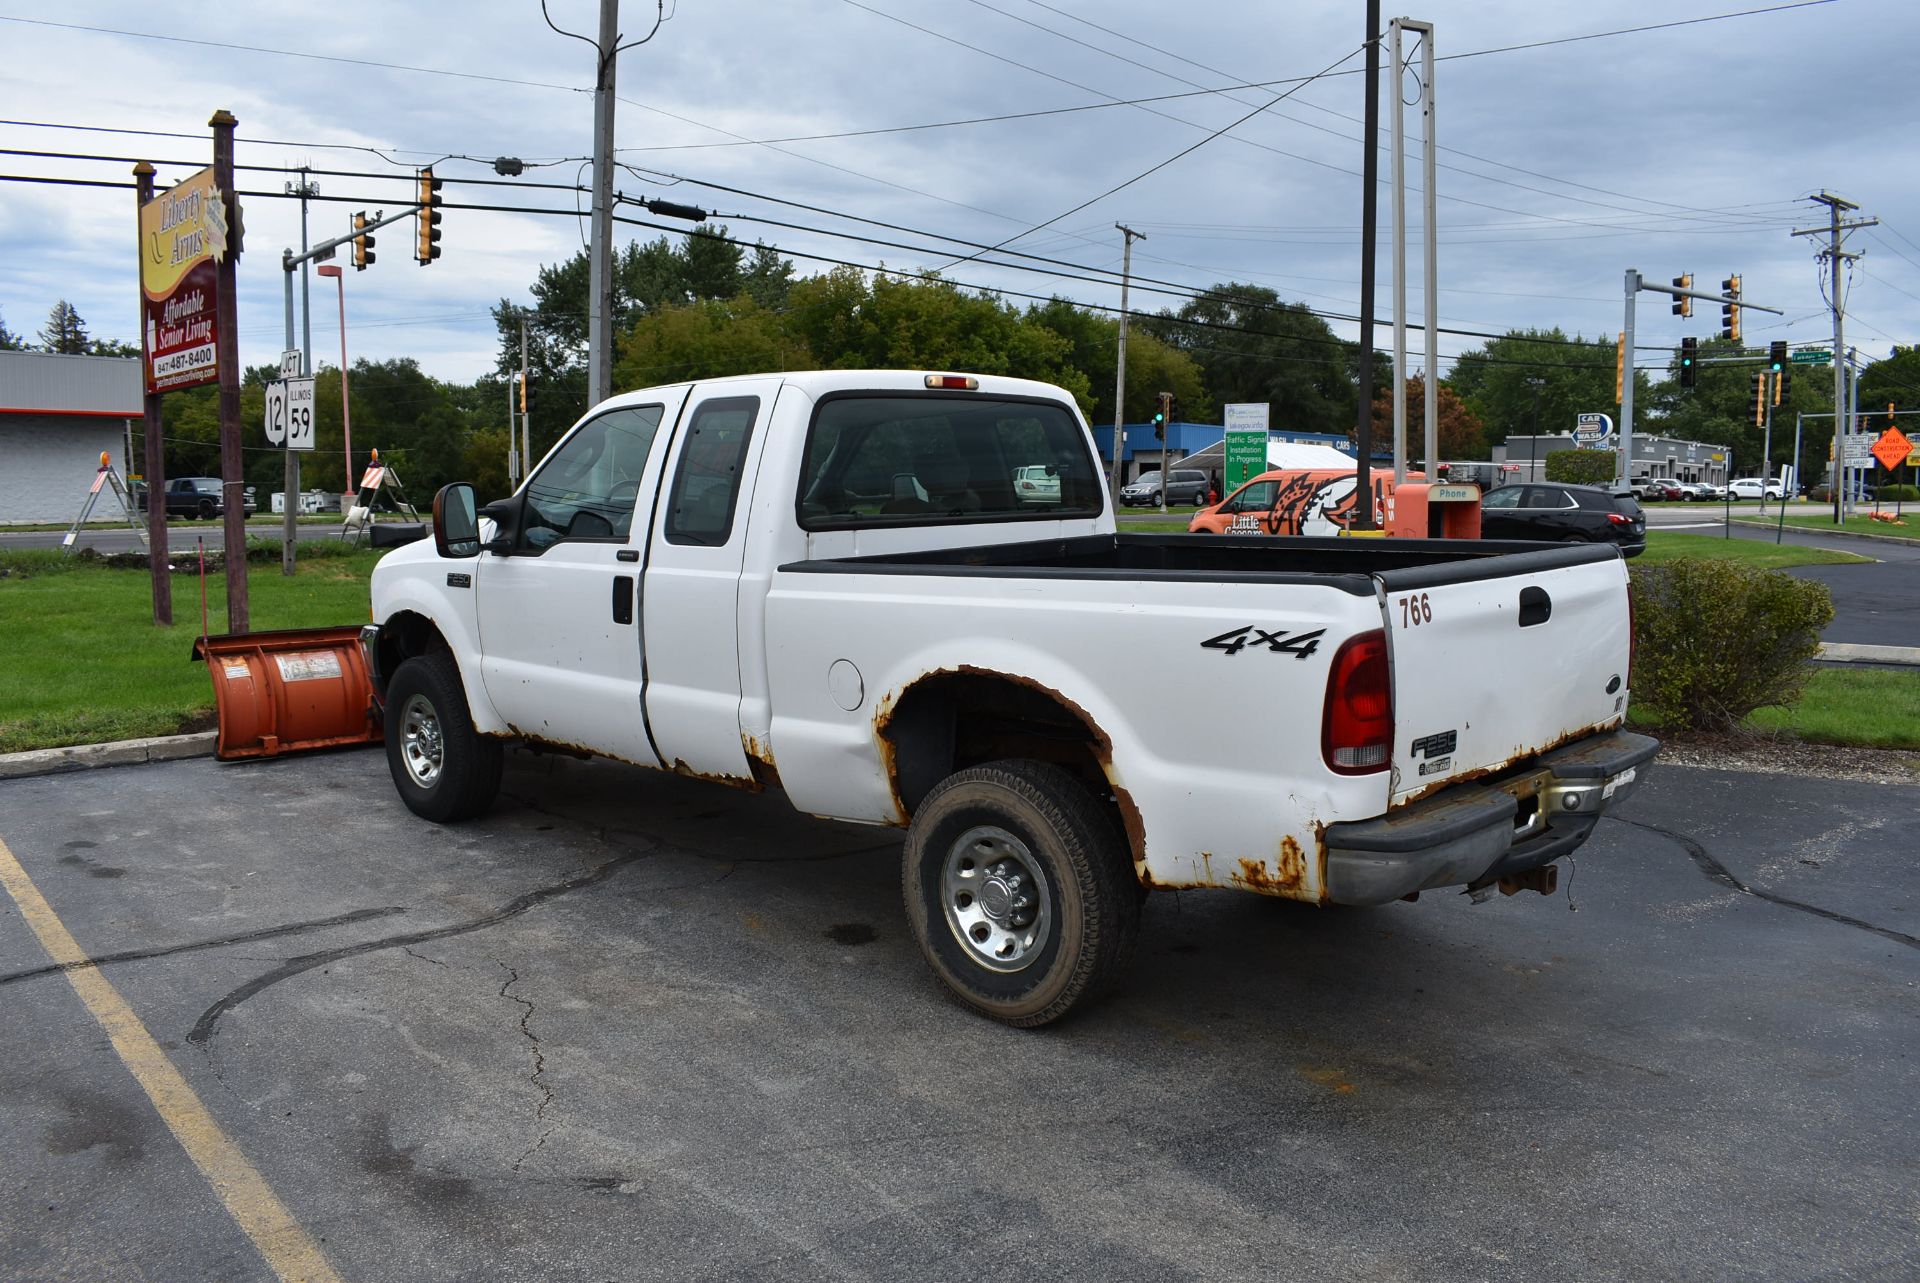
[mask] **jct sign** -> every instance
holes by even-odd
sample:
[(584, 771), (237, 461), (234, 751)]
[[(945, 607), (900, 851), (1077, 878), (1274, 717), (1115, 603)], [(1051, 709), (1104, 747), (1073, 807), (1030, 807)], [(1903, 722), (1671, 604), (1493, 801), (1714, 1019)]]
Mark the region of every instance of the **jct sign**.
[(187, 179), (143, 206), (140, 215), (141, 280), (144, 299), (144, 359), (147, 391), (159, 392), (213, 382), (218, 379), (217, 340), (217, 261), (227, 253), (228, 226), (211, 167)]

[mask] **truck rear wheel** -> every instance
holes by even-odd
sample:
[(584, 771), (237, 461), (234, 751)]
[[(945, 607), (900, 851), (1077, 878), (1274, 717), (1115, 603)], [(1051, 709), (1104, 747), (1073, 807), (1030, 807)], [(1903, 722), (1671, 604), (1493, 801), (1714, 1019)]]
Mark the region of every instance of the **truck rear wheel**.
[(1077, 779), (1055, 765), (1012, 759), (956, 772), (933, 790), (914, 814), (904, 854), (903, 893), (909, 922), (928, 964), (954, 994), (975, 1010), (1012, 1026), (1033, 1027), (1050, 1023), (1109, 986), (1123, 970), (1137, 934), (1140, 898), (1130, 861), (1104, 808)]
[(404, 660), (389, 683), (386, 700), (385, 743), (390, 772), (400, 796), (410, 810), (429, 821), (446, 822), (474, 817), (489, 807), (497, 793), (504, 760), (500, 742), (476, 733), (455, 663), (446, 653), (431, 653)]

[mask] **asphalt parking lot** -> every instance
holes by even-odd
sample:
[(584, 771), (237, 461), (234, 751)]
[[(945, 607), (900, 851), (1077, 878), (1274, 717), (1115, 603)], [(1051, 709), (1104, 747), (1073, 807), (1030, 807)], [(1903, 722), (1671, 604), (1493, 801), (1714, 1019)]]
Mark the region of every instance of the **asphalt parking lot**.
[[(1113, 997), (1059, 1027), (1023, 1033), (984, 1022), (945, 997), (914, 951), (898, 899), (897, 834), (800, 818), (781, 801), (609, 765), (514, 755), (502, 803), (480, 823), (436, 829), (401, 808), (376, 751), (231, 766), (205, 759), (0, 782), (0, 838), (16, 871), (0, 901), (0, 986), (12, 1051), (0, 1068), (0, 1275), (17, 1280), (355, 1280), (1911, 1279), (1920, 1275), (1920, 1037), (1920, 788), (1658, 766), (1618, 820), (1605, 820), (1552, 899), (1434, 896), (1376, 911), (1325, 911), (1228, 892), (1153, 896), (1131, 980)], [(40, 942), (50, 916), (90, 961), (58, 969)], [(222, 1136), (240, 1165), (202, 1172)]]

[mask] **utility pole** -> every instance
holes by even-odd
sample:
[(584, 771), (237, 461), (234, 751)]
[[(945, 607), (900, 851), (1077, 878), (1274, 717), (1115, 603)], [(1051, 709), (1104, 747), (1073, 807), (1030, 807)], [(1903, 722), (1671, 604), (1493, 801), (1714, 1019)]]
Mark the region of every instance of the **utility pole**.
[[(1858, 210), (1858, 205), (1826, 191), (1808, 199), (1829, 208), (1829, 221), (1827, 227), (1793, 230), (1792, 236), (1827, 235), (1829, 244), (1819, 254), (1826, 260), (1830, 272), (1828, 293), (1833, 325), (1834, 376), (1833, 395), (1836, 429), (1832, 493), (1834, 524), (1840, 524), (1842, 482), (1845, 472), (1845, 439), (1841, 431), (1842, 417), (1845, 412), (1845, 359), (1843, 304), (1841, 293), (1841, 266), (1861, 255), (1842, 251), (1845, 232), (1878, 224), (1878, 219), (1843, 220), (1843, 212)], [(1851, 433), (1852, 423), (1847, 421), (1847, 436)]]
[[(308, 179), (304, 166), (299, 181), (286, 184), (286, 192), (299, 195), (301, 214), (301, 297), (302, 327), (301, 332), (302, 376), (311, 377), (313, 370), (311, 354), (311, 334), (309, 253), (309, 198), (319, 193), (319, 186)], [(282, 576), (293, 576), (296, 571), (297, 526), (301, 483), (300, 451), (288, 447), (284, 452), (283, 481)], [(286, 340), (289, 348), (293, 345), (290, 315)]]
[(1356, 425), (1356, 502), (1349, 532), (1375, 532), (1371, 484), (1374, 298), (1375, 278), (1375, 226), (1377, 215), (1377, 145), (1379, 128), (1378, 85), (1380, 54), (1380, 0), (1367, 0), (1365, 23), (1366, 68), (1364, 78), (1365, 103), (1363, 133), (1363, 203), (1361, 236), (1358, 407)]
[(530, 424), (527, 407), (529, 365), (528, 367), (527, 320), (523, 311), (520, 319), (521, 364), (519, 404), (521, 433), (520, 437), (521, 455), (519, 474), (523, 480), (530, 470)]
[(1425, 300), (1423, 431), (1423, 462), (1428, 480), (1434, 480), (1437, 450), (1437, 246), (1435, 177), (1434, 48), (1432, 24), (1399, 17), (1390, 23), (1395, 86), (1391, 132), (1393, 155), (1393, 238), (1395, 382), (1393, 404), (1394, 468), (1396, 483), (1404, 481), (1406, 470), (1406, 250), (1404, 98), (1399, 88), (1404, 65), (1402, 50), (1403, 32), (1411, 31), (1420, 35), (1423, 57), (1420, 83), (1423, 114), (1423, 265)]
[(1118, 506), (1124, 437), (1124, 404), (1126, 369), (1126, 348), (1128, 329), (1128, 294), (1130, 275), (1131, 244), (1136, 239), (1146, 239), (1145, 235), (1116, 222), (1115, 227), (1123, 233), (1123, 271), (1118, 340), (1115, 403), (1114, 437), (1110, 481), (1111, 497), (1117, 511)]
[(590, 250), (589, 357), (588, 406), (597, 405), (611, 394), (612, 328), (612, 178), (615, 106), (615, 74), (618, 37), (618, 0), (601, 0), (594, 110), (594, 176)]
[[(222, 108), (208, 120), (213, 133), (214, 183), (235, 227), (227, 251), (218, 261), (217, 344), (219, 379), (218, 400), (223, 512), (223, 547), (229, 634), (245, 634), (251, 631), (245, 538), (243, 437), (241, 423), (237, 309), (238, 194), (235, 190), (234, 135), (238, 120)], [(165, 498), (149, 491), (149, 508)]]
[[(164, 502), (165, 478), (161, 393), (145, 389), (143, 396), (143, 467), (146, 489), (148, 546), (153, 617), (156, 624), (173, 624), (171, 574), (168, 568), (167, 516)], [(142, 159), (133, 168), (136, 192), (136, 232), (139, 228), (140, 211), (154, 199), (154, 167)], [(143, 348), (142, 387), (146, 388), (146, 372), (153, 353)], [(145, 296), (141, 291), (141, 331), (145, 329)], [(137, 252), (145, 252), (137, 237)]]

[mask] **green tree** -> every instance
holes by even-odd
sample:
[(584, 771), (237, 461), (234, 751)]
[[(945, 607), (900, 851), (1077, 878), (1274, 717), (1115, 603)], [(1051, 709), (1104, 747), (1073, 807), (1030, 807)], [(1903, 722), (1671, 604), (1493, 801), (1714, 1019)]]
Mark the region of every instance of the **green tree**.
[[(1569, 338), (1558, 329), (1514, 331), (1457, 357), (1447, 382), (1484, 425), (1489, 444), (1498, 444), (1511, 435), (1547, 435), (1572, 431), (1580, 412), (1615, 413), (1616, 343), (1607, 339)], [(1636, 405), (1645, 407), (1652, 384), (1647, 374), (1635, 372)]]
[[(526, 362), (529, 373), (528, 409), (535, 456), (543, 453), (587, 408), (587, 334), (590, 264), (585, 250), (562, 263), (541, 267), (530, 290), (534, 301), (530, 308), (504, 299), (494, 310), (501, 345), (495, 371), (504, 377), (517, 375), (522, 363), (521, 321), (527, 321)], [(642, 317), (656, 309), (747, 296), (771, 311), (784, 306), (793, 266), (768, 247), (756, 244), (751, 253), (726, 238), (726, 228), (701, 224), (675, 243), (663, 236), (650, 242), (630, 242), (613, 255), (613, 330), (616, 336), (629, 334)]]
[(41, 349), (45, 352), (74, 355), (84, 354), (88, 351), (89, 339), (85, 323), (76, 310), (68, 301), (61, 299), (52, 308), (47, 322), (40, 333)]
[(1572, 484), (1600, 485), (1613, 481), (1617, 470), (1617, 454), (1610, 450), (1574, 449), (1551, 450), (1546, 456), (1545, 475), (1548, 480)]
[[(1635, 430), (1729, 447), (1736, 475), (1760, 475), (1763, 446), (1767, 444), (1764, 419), (1756, 424), (1754, 376), (1766, 368), (1765, 362), (1739, 344), (1716, 337), (1699, 343), (1693, 389), (1684, 388), (1680, 383), (1677, 347), (1670, 361), (1669, 378), (1651, 389)], [(1789, 366), (1788, 390), (1779, 405), (1761, 407), (1772, 412), (1770, 475), (1776, 475), (1780, 465), (1791, 461), (1796, 413), (1830, 412), (1829, 370)], [(1831, 419), (1810, 419), (1803, 423), (1802, 459), (1809, 475), (1819, 474), (1832, 433)]]
[(814, 361), (804, 342), (788, 334), (781, 318), (744, 295), (729, 301), (709, 300), (680, 306), (655, 308), (640, 319), (619, 342), (621, 356), (612, 373), (616, 391), (678, 381), (814, 367)]
[(1263, 402), (1269, 405), (1272, 425), (1299, 431), (1346, 433), (1354, 426), (1357, 393), (1351, 370), (1350, 345), (1339, 338), (1303, 304), (1284, 304), (1273, 290), (1251, 285), (1230, 283), (1216, 285), (1174, 313), (1163, 312), (1139, 326), (1197, 363), (1213, 403)]
[(26, 348), (25, 341), (10, 331), (5, 325), (3, 316), (0, 316), (0, 350), (18, 351)]
[(1091, 400), (1087, 375), (1072, 364), (1070, 341), (986, 293), (970, 292), (936, 278), (875, 275), (870, 282), (856, 269), (838, 268), (826, 274), (796, 282), (790, 291), (787, 318), (789, 332), (804, 342), (818, 368), (902, 368), (1013, 375), (1058, 383), (1074, 394), (1083, 407)]
[[(1200, 367), (1187, 352), (1176, 350), (1145, 329), (1130, 327), (1128, 340), (1126, 394), (1127, 422), (1145, 422), (1156, 409), (1158, 392), (1173, 392), (1181, 419), (1191, 422), (1213, 422), (1218, 412)], [(1117, 358), (1118, 320), (1077, 306), (1067, 300), (1055, 298), (1027, 309), (1026, 322), (1045, 327), (1069, 343), (1069, 363), (1088, 377), (1090, 398), (1082, 406), (1092, 424), (1114, 423), (1113, 393)]]

